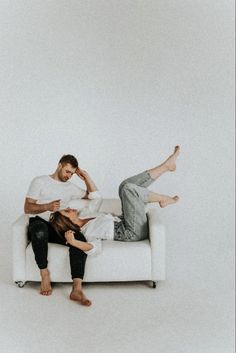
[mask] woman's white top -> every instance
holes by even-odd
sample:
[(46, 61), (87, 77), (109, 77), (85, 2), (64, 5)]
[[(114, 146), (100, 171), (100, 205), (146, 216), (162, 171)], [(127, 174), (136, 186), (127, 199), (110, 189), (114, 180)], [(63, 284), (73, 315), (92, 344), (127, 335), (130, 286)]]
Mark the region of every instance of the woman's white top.
[(98, 212), (102, 203), (102, 199), (100, 193), (98, 192), (93, 194), (93, 199), (86, 203), (85, 207), (82, 201), (78, 202), (78, 201), (70, 203), (70, 207), (78, 209), (78, 217), (81, 219), (93, 218), (86, 223), (81, 229), (82, 234), (83, 234), (88, 242), (94, 246), (91, 250), (84, 252), (88, 255), (94, 255), (100, 253), (102, 250), (102, 240), (114, 240), (114, 221), (121, 221), (118, 217), (108, 214)]
[(114, 238), (114, 219), (112, 215), (110, 214), (99, 214), (97, 217), (89, 221), (81, 228), (81, 231), (85, 237), (87, 241), (93, 245), (92, 249), (86, 252), (86, 254), (90, 255), (101, 252), (102, 248), (101, 240), (113, 240)]

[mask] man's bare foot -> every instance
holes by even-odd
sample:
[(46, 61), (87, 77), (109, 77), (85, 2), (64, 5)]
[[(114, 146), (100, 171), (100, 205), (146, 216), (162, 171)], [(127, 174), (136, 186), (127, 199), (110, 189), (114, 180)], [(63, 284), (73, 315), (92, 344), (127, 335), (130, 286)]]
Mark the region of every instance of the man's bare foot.
[(52, 293), (52, 289), (51, 284), (49, 271), (46, 269), (44, 269), (40, 271), (41, 275), (41, 281), (40, 290), (40, 294), (47, 296), (51, 295)]
[(88, 299), (87, 299), (83, 292), (81, 291), (83, 290), (77, 290), (73, 289), (70, 295), (70, 299), (76, 301), (77, 301), (82, 305), (87, 306), (89, 306), (93, 303)]
[(176, 160), (180, 152), (180, 146), (176, 145), (178, 146), (175, 146), (174, 152), (173, 154), (169, 156), (165, 163), (169, 171), (175, 171), (176, 169)]
[(163, 208), (170, 204), (172, 204), (176, 203), (179, 199), (179, 197), (177, 196), (172, 197), (166, 196), (162, 198), (164, 199), (163, 200), (159, 202), (160, 207)]

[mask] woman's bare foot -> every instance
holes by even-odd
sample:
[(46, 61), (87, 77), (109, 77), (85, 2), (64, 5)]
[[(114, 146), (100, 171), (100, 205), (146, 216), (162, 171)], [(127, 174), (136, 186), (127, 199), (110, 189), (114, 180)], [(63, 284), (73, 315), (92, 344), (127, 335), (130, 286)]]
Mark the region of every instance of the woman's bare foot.
[(81, 291), (83, 290), (77, 290), (73, 289), (70, 295), (70, 299), (76, 301), (77, 301), (82, 305), (87, 306), (89, 306), (93, 303), (88, 299), (87, 299), (83, 292)]
[(50, 276), (48, 269), (42, 269), (44, 270), (40, 270), (41, 278), (40, 294), (47, 296), (51, 295), (52, 293), (52, 289), (51, 285)]
[(168, 157), (168, 158), (165, 162), (165, 164), (169, 171), (175, 171), (176, 169), (176, 160), (180, 152), (180, 146), (176, 145), (178, 146), (175, 146), (174, 153)]
[(166, 196), (164, 196), (162, 201), (159, 202), (160, 207), (163, 208), (170, 204), (172, 204), (176, 203), (179, 199), (179, 197), (177, 196), (172, 197)]

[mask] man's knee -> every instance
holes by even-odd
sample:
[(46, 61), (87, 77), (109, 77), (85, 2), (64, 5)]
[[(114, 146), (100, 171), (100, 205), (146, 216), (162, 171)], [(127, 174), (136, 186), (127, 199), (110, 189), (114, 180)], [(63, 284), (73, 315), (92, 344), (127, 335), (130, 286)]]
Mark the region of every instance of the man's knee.
[(36, 240), (40, 241), (47, 240), (48, 238), (48, 228), (46, 224), (42, 222), (38, 221), (39, 222), (34, 222), (33, 224), (29, 226), (29, 231), (31, 239), (32, 240)]

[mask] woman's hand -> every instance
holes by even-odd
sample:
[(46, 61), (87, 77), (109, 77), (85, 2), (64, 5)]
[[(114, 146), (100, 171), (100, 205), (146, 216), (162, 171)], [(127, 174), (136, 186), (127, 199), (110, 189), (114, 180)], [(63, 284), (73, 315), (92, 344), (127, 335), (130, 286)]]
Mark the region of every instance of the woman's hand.
[(66, 239), (66, 244), (69, 244), (73, 246), (75, 238), (74, 239), (74, 234), (75, 232), (71, 230), (68, 231), (64, 233), (66, 234), (64, 234)]

